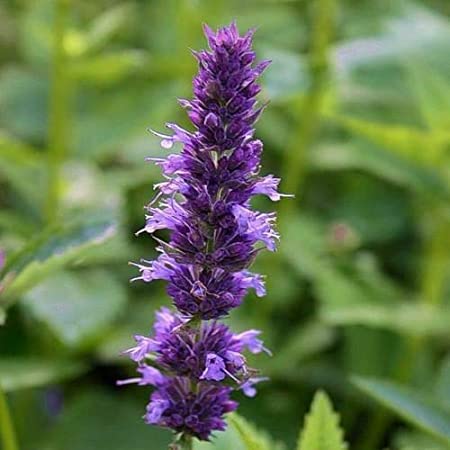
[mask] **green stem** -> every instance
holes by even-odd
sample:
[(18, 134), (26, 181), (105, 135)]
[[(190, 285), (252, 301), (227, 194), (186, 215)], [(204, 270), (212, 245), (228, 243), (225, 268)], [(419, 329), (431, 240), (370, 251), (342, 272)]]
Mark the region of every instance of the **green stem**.
[(182, 450), (193, 450), (193, 438), (191, 437), (186, 437), (184, 443), (183, 442), (184, 447), (182, 447)]
[(2, 446), (3, 450), (17, 450), (19, 449), (15, 431), (12, 420), (11, 414), (8, 405), (6, 395), (0, 387), (0, 430)]
[[(311, 82), (311, 87), (305, 98), (297, 106), (297, 125), (288, 145), (282, 171), (283, 191), (296, 195), (305, 177), (307, 166), (307, 152), (315, 137), (318, 126), (320, 122), (320, 117), (327, 88), (330, 71), (329, 49), (334, 31), (337, 6), (337, 0), (317, 0), (312, 2), (311, 47), (309, 59), (309, 70)], [(294, 201), (284, 201), (280, 213), (284, 218), (296, 206)]]
[(69, 79), (67, 69), (67, 56), (64, 46), (65, 30), (69, 0), (56, 0), (55, 4), (53, 32), (53, 56), (51, 78), (51, 85), (49, 115), (48, 144), (48, 191), (45, 208), (47, 222), (51, 223), (55, 221), (59, 209), (61, 186), (61, 166), (67, 151), (67, 145), (69, 106)]
[[(320, 121), (323, 104), (327, 89), (330, 70), (329, 48), (334, 32), (338, 0), (316, 0), (311, 2), (312, 9), (311, 38), (310, 52), (308, 61), (311, 86), (304, 98), (298, 99), (293, 106), (296, 114), (293, 133), (289, 137), (282, 165), (281, 175), (283, 192), (296, 195), (301, 187), (307, 172), (307, 152), (315, 138)], [(272, 283), (280, 279), (283, 270), (281, 251), (278, 256), (270, 255), (265, 255), (261, 257), (262, 272), (272, 274), (267, 279), (267, 291), (269, 295), (277, 289)], [(290, 220), (298, 204), (297, 199), (284, 199), (279, 206), (278, 217), (278, 227), (282, 236), (286, 225)], [(270, 320), (275, 302), (267, 301), (262, 304), (261, 320), (266, 321)]]
[(178, 438), (171, 444), (169, 446), (168, 450), (193, 450), (193, 440), (192, 436), (184, 435), (183, 435)]

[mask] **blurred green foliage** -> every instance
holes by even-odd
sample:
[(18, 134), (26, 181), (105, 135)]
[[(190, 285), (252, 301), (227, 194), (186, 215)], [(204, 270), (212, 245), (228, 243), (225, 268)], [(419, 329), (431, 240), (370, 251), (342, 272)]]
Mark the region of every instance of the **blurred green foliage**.
[[(126, 261), (154, 254), (152, 238), (132, 235), (143, 223), (143, 209), (161, 175), (143, 159), (165, 153), (145, 128), (162, 129), (165, 121), (188, 123), (175, 98), (188, 96), (195, 65), (188, 48), (203, 48), (202, 21), (216, 27), (236, 18), (241, 29), (257, 26), (255, 43), (259, 56), (274, 60), (263, 80), (263, 98), (272, 102), (257, 127), (257, 135), (265, 141), (264, 172), (282, 176), (282, 191), (296, 194), (295, 200), (286, 200), (279, 205), (280, 252), (260, 257), (256, 270), (267, 274), (268, 296), (261, 301), (251, 297), (228, 320), (237, 331), (249, 326), (261, 328), (275, 356), (255, 363), (272, 378), (252, 401), (240, 397), (242, 417), (232, 416), (229, 430), (208, 444), (196, 443), (196, 449), (264, 449), (335, 450), (346, 445), (354, 450), (440, 450), (450, 448), (450, 4), (444, 0), (146, 0), (124, 1), (102, 0), (4, 0), (0, 5), (0, 324), (0, 448), (15, 450), (14, 427), (21, 450), (124, 450), (165, 449), (170, 438), (167, 432), (143, 425), (141, 418), (148, 393), (141, 388), (116, 389), (115, 380), (132, 372), (120, 351), (130, 345), (133, 334), (148, 332), (155, 309), (169, 301), (162, 285), (127, 285), (133, 274)], [(325, 393), (317, 394), (299, 440), (298, 429), (317, 389), (326, 389), (341, 417), (340, 424)], [(261, 209), (272, 207), (259, 199)]]

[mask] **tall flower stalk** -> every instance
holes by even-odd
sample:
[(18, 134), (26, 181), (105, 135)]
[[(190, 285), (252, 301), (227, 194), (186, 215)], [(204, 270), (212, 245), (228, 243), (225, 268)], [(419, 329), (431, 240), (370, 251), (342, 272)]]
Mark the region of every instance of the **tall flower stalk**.
[[(270, 61), (256, 63), (252, 43), (253, 29), (241, 37), (234, 23), (215, 32), (205, 25), (204, 29), (209, 45), (209, 51), (193, 52), (200, 68), (193, 82), (194, 96), (192, 100), (180, 99), (180, 105), (186, 109), (195, 130), (190, 132), (172, 123), (165, 124), (172, 134), (153, 133), (159, 137), (163, 148), (169, 149), (177, 142), (182, 144), (181, 152), (162, 159), (148, 158), (160, 166), (166, 181), (156, 185), (157, 195), (148, 206), (145, 227), (137, 233), (150, 233), (158, 243), (159, 257), (153, 261), (142, 260), (134, 264), (140, 271), (134, 279), (143, 281), (164, 280), (177, 312), (164, 308), (157, 312), (151, 336), (135, 336), (136, 346), (124, 352), (137, 364), (138, 377), (118, 382), (121, 384), (136, 383), (154, 387), (145, 415), (146, 423), (170, 428), (176, 432), (175, 446), (191, 441), (193, 437), (208, 441), (212, 432), (225, 429), (224, 415), (236, 409), (237, 403), (229, 397), (233, 390), (240, 390), (250, 398), (256, 394), (255, 384), (264, 380), (255, 369), (248, 366), (245, 353), (270, 353), (259, 338), (260, 331), (252, 329), (237, 335), (217, 320), (225, 317), (240, 304), (249, 289), (253, 288), (258, 296), (266, 295), (262, 276), (248, 270), (260, 250), (264, 248), (274, 252), (279, 237), (274, 228), (275, 214), (258, 212), (251, 208), (250, 201), (254, 195), (265, 195), (276, 202), (283, 196), (276, 191), (280, 180), (271, 175), (259, 176), (262, 145), (254, 136), (254, 125), (265, 105), (259, 106), (256, 97), (260, 90), (257, 80)], [(168, 230), (169, 239), (164, 240), (160, 230)]]

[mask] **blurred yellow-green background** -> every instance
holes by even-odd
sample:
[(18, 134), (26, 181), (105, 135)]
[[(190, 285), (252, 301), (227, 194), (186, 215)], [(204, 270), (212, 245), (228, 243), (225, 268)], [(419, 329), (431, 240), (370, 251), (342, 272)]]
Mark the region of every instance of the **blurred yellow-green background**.
[[(241, 32), (256, 26), (255, 47), (259, 57), (274, 61), (262, 78), (261, 100), (271, 102), (257, 126), (257, 136), (264, 141), (263, 172), (282, 177), (281, 190), (296, 196), (274, 205), (258, 198), (257, 208), (279, 211), (280, 251), (260, 256), (254, 268), (267, 276), (268, 294), (263, 300), (252, 297), (226, 321), (235, 329), (261, 328), (274, 357), (260, 357), (253, 363), (271, 378), (253, 399), (240, 398), (240, 414), (272, 436), (284, 449), (293, 449), (315, 390), (324, 389), (332, 400), (351, 450), (440, 450), (450, 448), (450, 26), (448, 0), (148, 0), (2, 0), (0, 6), (0, 296), (0, 449), (27, 450), (158, 450), (168, 448), (169, 433), (145, 425), (141, 419), (150, 391), (137, 387), (117, 388), (114, 380), (132, 375), (132, 368), (119, 352), (131, 345), (133, 333), (149, 333), (155, 309), (170, 302), (162, 284), (128, 284), (135, 271), (126, 262), (154, 256), (154, 241), (148, 236), (134, 237), (144, 220), (143, 206), (153, 195), (153, 184), (162, 179), (157, 168), (143, 161), (145, 157), (164, 155), (157, 139), (146, 131), (148, 126), (162, 132), (167, 121), (190, 125), (176, 98), (189, 97), (196, 66), (189, 49), (203, 49), (202, 22), (215, 28), (236, 19)], [(196, 449), (243, 450), (261, 448), (245, 446), (233, 427), (227, 433)]]

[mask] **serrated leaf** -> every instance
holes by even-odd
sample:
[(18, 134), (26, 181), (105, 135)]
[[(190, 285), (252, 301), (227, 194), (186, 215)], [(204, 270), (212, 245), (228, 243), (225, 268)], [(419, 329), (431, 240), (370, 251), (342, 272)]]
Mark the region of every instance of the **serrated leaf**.
[(433, 399), (418, 394), (411, 389), (391, 382), (368, 378), (354, 377), (353, 382), (359, 389), (407, 421), (445, 442), (450, 445), (450, 412), (446, 410)]
[(279, 444), (276, 444), (266, 433), (259, 430), (245, 419), (235, 413), (229, 415), (229, 424), (237, 431), (246, 450), (275, 450), (279, 448)]
[(119, 283), (107, 272), (99, 269), (95, 270), (90, 269), (82, 273), (57, 272), (53, 277), (47, 279), (25, 294), (22, 304), (35, 319), (46, 325), (55, 336), (66, 346), (77, 349), (84, 348), (101, 338), (112, 322), (122, 310), (126, 303), (126, 293), (123, 285)]
[(333, 410), (331, 402), (325, 392), (320, 391), (315, 394), (311, 408), (305, 419), (305, 424), (298, 441), (297, 446), (297, 450), (346, 450), (347, 446), (343, 439), (343, 432), (339, 425), (339, 416)]
[(77, 376), (82, 373), (87, 369), (86, 365), (78, 361), (64, 360), (47, 360), (42, 358), (30, 357), (3, 357), (0, 360), (0, 385), (2, 389), (8, 392), (28, 388), (34, 388), (61, 381), (68, 378)]
[(20, 251), (9, 257), (6, 265), (0, 273), (0, 277), (9, 281), (5, 284), (1, 293), (0, 303), (7, 304), (21, 295), (40, 281), (62, 267), (79, 259), (83, 256), (83, 252), (94, 246), (101, 244), (114, 235), (116, 228), (113, 222), (96, 222), (79, 224), (66, 227), (49, 229), (31, 241)]

